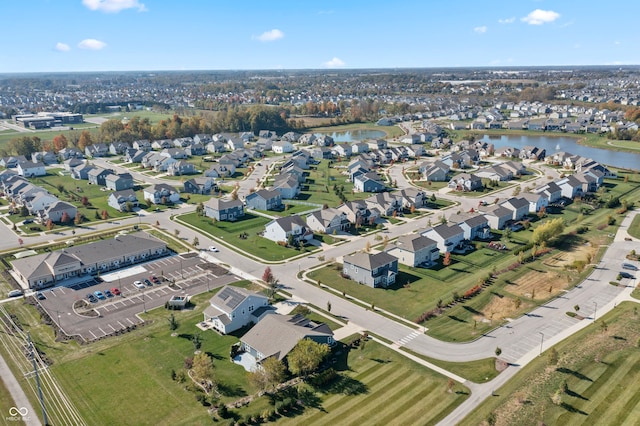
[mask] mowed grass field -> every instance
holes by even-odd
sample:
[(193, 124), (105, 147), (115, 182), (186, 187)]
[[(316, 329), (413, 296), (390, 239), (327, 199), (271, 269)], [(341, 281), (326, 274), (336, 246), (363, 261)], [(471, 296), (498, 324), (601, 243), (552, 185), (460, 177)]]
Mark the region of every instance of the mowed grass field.
[[(637, 303), (624, 302), (608, 314), (555, 347), (558, 353), (558, 362), (554, 365), (549, 362), (548, 351), (531, 363), (505, 385), (496, 391), (496, 396), (489, 399), (459, 424), (464, 425), (476, 425), (489, 424), (488, 419), (492, 418), (496, 425), (612, 425), (637, 425), (640, 418), (640, 393), (637, 384), (640, 379), (640, 352), (637, 347), (640, 336), (640, 316)], [(554, 404), (551, 397), (559, 390), (559, 396)], [(567, 391), (561, 390), (565, 381)]]
[(355, 425), (408, 425), (419, 424), (424, 425), (435, 424), (468, 397), (470, 391), (457, 383), (453, 388), (451, 393), (447, 391), (447, 378), (411, 361), (375, 342), (369, 341), (362, 350), (354, 349), (349, 352), (348, 361), (348, 370), (343, 373), (353, 380), (360, 382), (363, 392), (356, 395), (344, 395), (340, 393), (321, 393), (321, 403), (319, 408), (308, 408), (300, 416), (278, 420), (277, 424), (290, 425)]

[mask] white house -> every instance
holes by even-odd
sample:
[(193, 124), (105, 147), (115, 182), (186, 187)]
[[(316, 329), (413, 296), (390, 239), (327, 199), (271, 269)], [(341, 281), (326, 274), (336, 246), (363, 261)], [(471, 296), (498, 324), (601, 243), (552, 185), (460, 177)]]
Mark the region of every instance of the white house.
[(293, 144), (289, 141), (285, 140), (281, 140), (272, 143), (272, 151), (275, 153), (281, 154), (285, 153), (289, 153), (293, 152), (294, 148)]
[(43, 163), (39, 162), (24, 161), (18, 163), (17, 167), (17, 171), (20, 176), (28, 177), (41, 176), (45, 176), (46, 174), (45, 166)]
[(395, 243), (387, 252), (397, 258), (400, 263), (413, 267), (425, 266), (434, 262), (439, 258), (440, 254), (436, 242), (419, 234), (407, 234), (399, 237)]
[(295, 241), (305, 240), (307, 241), (313, 238), (313, 234), (299, 215), (293, 215), (275, 219), (265, 225), (264, 237), (275, 242), (287, 242), (291, 235)]
[(451, 252), (458, 244), (464, 240), (464, 232), (462, 228), (457, 225), (442, 224), (426, 230), (420, 234), (436, 242), (438, 248), (442, 253)]
[(173, 187), (167, 184), (156, 184), (151, 186), (144, 189), (143, 194), (145, 200), (149, 200), (155, 204), (164, 204), (166, 199), (166, 203), (175, 203), (179, 202), (180, 198), (180, 193)]
[(261, 318), (269, 313), (273, 313), (274, 308), (269, 305), (267, 296), (256, 293), (250, 292), (242, 288), (228, 285), (224, 287), (210, 299), (210, 305), (204, 311), (204, 322), (211, 325), (213, 328), (222, 334), (228, 334), (252, 323), (257, 323)]

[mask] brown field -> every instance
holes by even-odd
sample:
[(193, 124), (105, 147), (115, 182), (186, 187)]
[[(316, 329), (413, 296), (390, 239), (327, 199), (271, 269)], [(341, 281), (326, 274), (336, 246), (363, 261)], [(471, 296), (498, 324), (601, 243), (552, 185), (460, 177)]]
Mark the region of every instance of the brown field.
[(500, 297), (494, 296), (482, 311), (482, 315), (478, 315), (474, 316), (474, 320), (478, 321), (489, 320), (501, 321), (506, 318), (512, 318), (516, 316), (516, 312), (521, 312), (530, 309), (527, 307), (531, 304), (523, 300), (519, 309), (516, 308), (513, 298), (506, 296)]
[(535, 296), (534, 299), (545, 299), (555, 295), (568, 286), (569, 284), (565, 274), (553, 271), (542, 272), (540, 271), (532, 270), (513, 282), (514, 286), (509, 287), (509, 291), (515, 295), (523, 297), (531, 298), (532, 294)]

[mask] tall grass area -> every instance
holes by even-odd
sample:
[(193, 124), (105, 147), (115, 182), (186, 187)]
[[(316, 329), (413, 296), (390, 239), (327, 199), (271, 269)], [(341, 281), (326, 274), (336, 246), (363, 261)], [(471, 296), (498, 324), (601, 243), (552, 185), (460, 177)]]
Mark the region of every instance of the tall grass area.
[(593, 324), (555, 346), (557, 353), (557, 362), (553, 362), (549, 349), (527, 366), (465, 419), (460, 425), (500, 424), (537, 425), (541, 424), (572, 425), (595, 424), (637, 424), (640, 407), (640, 393), (636, 387), (640, 377), (640, 353), (638, 346), (640, 335), (640, 319), (637, 303), (625, 302)]

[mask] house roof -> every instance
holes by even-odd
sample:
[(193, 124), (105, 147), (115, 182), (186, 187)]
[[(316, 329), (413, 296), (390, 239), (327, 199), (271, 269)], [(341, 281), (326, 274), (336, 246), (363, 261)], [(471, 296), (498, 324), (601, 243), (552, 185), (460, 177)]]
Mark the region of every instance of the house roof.
[(431, 229), (442, 238), (446, 240), (454, 236), (465, 233), (458, 225), (440, 224)]
[(210, 305), (227, 314), (231, 314), (236, 307), (237, 307), (249, 297), (253, 296), (267, 300), (267, 297), (257, 293), (251, 292), (242, 288), (226, 285), (215, 295), (210, 300)]
[(119, 191), (115, 191), (111, 193), (110, 198), (113, 197), (117, 199), (121, 197), (128, 198), (129, 198), (133, 195), (137, 200), (137, 197), (132, 189), (126, 189)]
[(67, 202), (58, 200), (50, 205), (46, 210), (49, 214), (50, 213), (58, 211), (65, 211), (69, 209), (75, 209), (77, 208), (73, 205)]
[(281, 196), (280, 192), (275, 190), (270, 190), (263, 189), (256, 191), (248, 195), (247, 195), (246, 199), (249, 200), (253, 198), (259, 197), (266, 200), (273, 199)]
[(398, 238), (395, 244), (396, 247), (409, 251), (414, 253), (427, 248), (435, 246), (436, 242), (430, 239), (419, 234), (410, 234), (406, 235), (403, 235)]
[(358, 252), (344, 257), (343, 261), (358, 267), (372, 272), (375, 269), (391, 263), (397, 260), (397, 258), (385, 252), (382, 252), (374, 254), (362, 252)]
[(499, 204), (504, 205), (510, 205), (517, 209), (521, 208), (528, 207), (529, 203), (528, 200), (525, 199), (521, 197), (519, 198), (513, 197), (506, 200), (503, 202)]
[(210, 198), (204, 205), (209, 207), (214, 210), (223, 210), (232, 208), (237, 207), (243, 207), (243, 203), (239, 200), (230, 200), (215, 198)]
[(242, 342), (264, 355), (262, 359), (273, 356), (280, 360), (284, 359), (288, 354), (297, 344), (301, 340), (308, 337), (328, 337), (334, 334), (323, 324), (317, 324), (310, 321), (301, 315), (289, 316), (275, 314), (265, 316), (250, 330), (241, 338)]
[(273, 224), (277, 224), (279, 226), (286, 232), (292, 231), (296, 225), (303, 228), (307, 225), (299, 215), (290, 215), (292, 216), (287, 216), (275, 219), (265, 225), (266, 228)]

